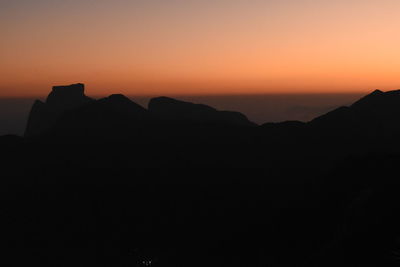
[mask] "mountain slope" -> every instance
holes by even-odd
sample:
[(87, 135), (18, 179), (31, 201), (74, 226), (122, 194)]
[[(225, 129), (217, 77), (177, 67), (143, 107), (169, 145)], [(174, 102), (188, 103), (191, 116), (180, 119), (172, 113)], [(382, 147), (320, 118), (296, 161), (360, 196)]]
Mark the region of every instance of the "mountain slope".
[(335, 110), (317, 118), (310, 122), (309, 125), (315, 130), (329, 132), (334, 135), (360, 136), (364, 136), (372, 138), (387, 137), (393, 137), (400, 134), (400, 90), (384, 92), (377, 90), (362, 98), (350, 106), (348, 107), (341, 107)]
[(207, 123), (223, 123), (244, 126), (253, 126), (257, 125), (248, 120), (246, 116), (238, 112), (226, 111), (219, 111), (216, 109), (206, 105), (187, 102), (165, 97), (158, 97), (150, 100), (148, 108), (151, 113), (160, 118), (168, 120), (200, 122)]

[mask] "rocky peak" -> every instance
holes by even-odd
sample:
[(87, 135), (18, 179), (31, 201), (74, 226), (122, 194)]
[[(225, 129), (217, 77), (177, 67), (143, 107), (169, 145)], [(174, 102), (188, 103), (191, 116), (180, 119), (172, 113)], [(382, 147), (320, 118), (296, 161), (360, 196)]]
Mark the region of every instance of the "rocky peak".
[(66, 86), (54, 86), (51, 92), (47, 97), (46, 104), (53, 106), (54, 108), (63, 110), (73, 108), (85, 103), (91, 100), (91, 99), (87, 97), (84, 93), (84, 84), (78, 83), (79, 84), (74, 84)]
[(376, 90), (362, 98), (353, 104), (351, 107), (358, 108), (370, 108), (378, 106), (384, 106), (391, 105), (395, 104), (396, 105), (400, 103), (400, 90), (395, 90), (384, 92), (380, 90)]
[(53, 93), (60, 94), (74, 94), (83, 95), (84, 93), (84, 91), (85, 85), (81, 83), (76, 83), (78, 84), (73, 84), (65, 86), (53, 86), (52, 91)]
[(25, 136), (32, 136), (41, 134), (53, 126), (54, 122), (67, 111), (77, 108), (93, 100), (84, 94), (84, 84), (79, 83), (65, 86), (54, 86), (47, 98), (45, 103), (37, 100), (32, 107), (29, 116)]

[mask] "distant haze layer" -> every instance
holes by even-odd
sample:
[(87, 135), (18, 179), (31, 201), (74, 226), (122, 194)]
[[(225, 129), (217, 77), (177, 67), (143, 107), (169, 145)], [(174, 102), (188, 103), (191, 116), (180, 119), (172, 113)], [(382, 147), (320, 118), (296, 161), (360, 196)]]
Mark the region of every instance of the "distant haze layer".
[(150, 0), (146, 1), (132, 0), (24, 0), (12, 1), (2, 0), (0, 4), (0, 28), (1, 38), (0, 61), (0, 96), (21, 96), (44, 95), (52, 84), (69, 84), (77, 82), (84, 82), (91, 85), (93, 94), (106, 94), (111, 87), (126, 95), (171, 94), (228, 94), (328, 92), (368, 92), (378, 88), (385, 90), (400, 88), (400, 42), (399, 27), (400, 0), (230, 0)]
[[(350, 104), (362, 96), (361, 94), (265, 94), (263, 95), (215, 95), (191, 96), (167, 95), (175, 98), (196, 103), (206, 104), (221, 110), (229, 110), (242, 112), (251, 120), (259, 124), (270, 122), (277, 122), (289, 120), (293, 120), (308, 121), (337, 107)], [(0, 98), (0, 135), (11, 134), (23, 135), (28, 115), (35, 98)], [(142, 106), (146, 107), (151, 96), (130, 96), (131, 99)]]

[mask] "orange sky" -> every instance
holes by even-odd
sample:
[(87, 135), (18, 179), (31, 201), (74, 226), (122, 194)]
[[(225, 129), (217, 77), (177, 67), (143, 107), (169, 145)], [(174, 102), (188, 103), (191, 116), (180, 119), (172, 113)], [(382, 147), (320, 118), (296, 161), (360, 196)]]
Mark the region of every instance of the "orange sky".
[(368, 91), (378, 88), (385, 90), (400, 88), (400, 2), (396, 0), (222, 0), (146, 0), (5, 0), (0, 2), (0, 96), (26, 96), (47, 94), (52, 85), (82, 82), (87, 84), (88, 95), (119, 93), (144, 95), (153, 94), (194, 94), (318, 92), (343, 92)]

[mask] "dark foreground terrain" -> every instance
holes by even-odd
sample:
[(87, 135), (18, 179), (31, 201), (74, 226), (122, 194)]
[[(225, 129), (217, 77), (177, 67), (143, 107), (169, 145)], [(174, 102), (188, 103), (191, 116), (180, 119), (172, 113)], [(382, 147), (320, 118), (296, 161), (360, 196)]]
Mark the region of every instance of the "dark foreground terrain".
[(306, 123), (298, 122), (268, 123), (261, 126), (251, 122), (242, 114), (164, 97), (152, 99), (146, 109), (120, 94), (97, 100), (85, 96), (83, 84), (54, 87), (46, 102), (36, 101), (32, 108), (24, 137), (0, 136), (2, 171), (1, 201), (2, 242), (5, 246), (1, 260), (15, 266), (39, 264), (43, 266), (356, 266), (398, 266), (400, 259), (400, 237), (398, 169), (400, 161), (400, 91), (382, 92), (378, 90), (347, 107), (342, 107)]

